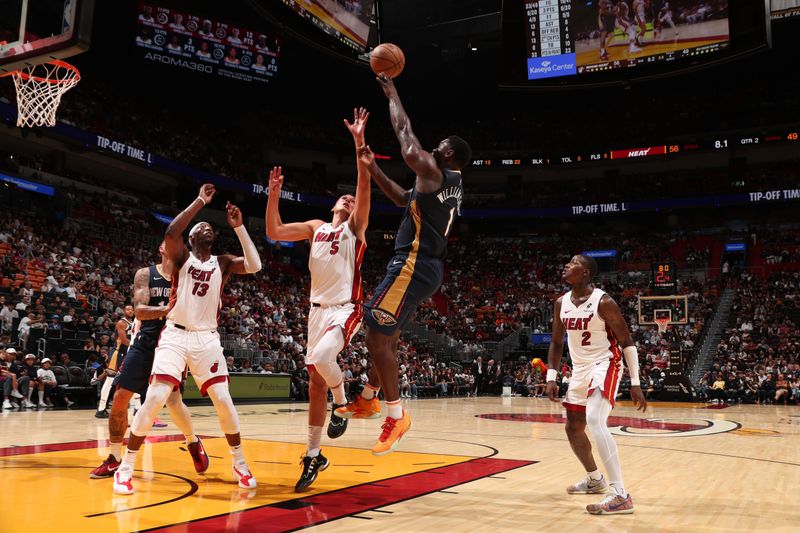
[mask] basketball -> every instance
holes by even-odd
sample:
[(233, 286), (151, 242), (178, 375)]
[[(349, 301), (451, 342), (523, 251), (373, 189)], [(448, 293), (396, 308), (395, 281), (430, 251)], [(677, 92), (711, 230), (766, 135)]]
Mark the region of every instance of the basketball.
[(371, 68), (376, 75), (385, 74), (391, 78), (395, 78), (401, 74), (405, 65), (405, 56), (402, 50), (396, 45), (389, 43), (383, 43), (376, 47), (370, 54), (370, 64)]

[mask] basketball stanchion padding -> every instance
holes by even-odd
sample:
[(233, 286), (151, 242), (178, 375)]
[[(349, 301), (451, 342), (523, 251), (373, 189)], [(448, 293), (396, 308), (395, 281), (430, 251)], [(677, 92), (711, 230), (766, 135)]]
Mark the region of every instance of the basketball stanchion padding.
[(77, 68), (63, 61), (53, 59), (53, 61), (36, 65), (18, 70), (5, 75), (13, 78), (16, 89), (18, 111), (17, 122), (17, 127), (55, 126), (56, 118), (56, 113), (63, 95), (80, 81), (80, 74)]

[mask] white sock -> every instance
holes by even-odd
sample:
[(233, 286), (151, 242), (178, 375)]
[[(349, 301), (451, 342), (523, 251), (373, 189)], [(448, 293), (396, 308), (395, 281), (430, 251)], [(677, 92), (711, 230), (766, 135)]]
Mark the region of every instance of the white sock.
[(106, 377), (101, 390), (101, 395), (98, 407), (98, 411), (102, 411), (106, 410), (108, 400), (112, 386), (113, 378), (109, 377)]
[(600, 473), (599, 469), (597, 469), (591, 472), (587, 472), (587, 476), (591, 479), (597, 481), (595, 480), (599, 480), (602, 478), (602, 474)]
[(605, 48), (601, 48), (600, 50), (600, 54), (603, 55), (607, 54), (606, 53), (606, 49)]
[(199, 439), (193, 434), (189, 435), (185, 435), (186, 443), (189, 444), (194, 443), (199, 441)]
[(336, 387), (331, 389), (332, 394), (334, 403), (338, 405), (344, 405), (348, 402), (345, 394), (343, 381)]
[(246, 463), (241, 444), (239, 445), (230, 447), (230, 452), (233, 456), (233, 460), (234, 464), (242, 464)]
[(323, 427), (319, 426), (308, 426), (308, 434), (307, 455), (313, 457), (319, 454), (321, 442)]
[(624, 498), (627, 494), (624, 487), (618, 448), (607, 426), (608, 417), (612, 409), (610, 402), (602, 395), (600, 390), (596, 389), (587, 402), (586, 415), (587, 425), (594, 438), (601, 459), (609, 476), (609, 483), (614, 491)]
[(40, 404), (44, 403), (44, 391), (40, 390), (38, 392), (39, 402)]
[(110, 446), (110, 453), (114, 458), (115, 460), (120, 461), (122, 457), (122, 446), (123, 448), (122, 442), (117, 443), (111, 442), (109, 448)]
[(377, 395), (381, 387), (375, 388), (370, 385), (371, 384), (366, 384), (364, 388), (361, 393), (362, 398), (366, 400), (370, 400), (377, 396)]
[(399, 400), (394, 402), (386, 402), (388, 410), (388, 417), (400, 420), (403, 416), (403, 408), (401, 403)]
[(134, 451), (129, 449), (127, 449), (123, 457), (121, 462), (120, 469), (133, 470), (135, 466), (138, 450)]
[(28, 391), (27, 394), (27, 401), (30, 402), (31, 400), (32, 395), (33, 391), (33, 387), (29, 385)]

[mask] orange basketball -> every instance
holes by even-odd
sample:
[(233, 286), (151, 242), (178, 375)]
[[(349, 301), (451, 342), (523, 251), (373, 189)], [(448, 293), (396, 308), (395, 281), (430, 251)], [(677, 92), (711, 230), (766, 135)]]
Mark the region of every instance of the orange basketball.
[(405, 64), (405, 57), (403, 51), (396, 45), (389, 43), (383, 43), (373, 49), (370, 55), (370, 66), (375, 74), (385, 74), (392, 78), (399, 76), (403, 71)]

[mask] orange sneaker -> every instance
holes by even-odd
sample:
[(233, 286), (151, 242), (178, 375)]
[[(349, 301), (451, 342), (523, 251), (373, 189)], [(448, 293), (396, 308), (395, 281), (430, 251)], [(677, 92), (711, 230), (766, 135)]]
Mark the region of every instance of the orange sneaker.
[(336, 416), (347, 419), (373, 419), (380, 418), (381, 406), (379, 401), (376, 396), (369, 400), (363, 399), (361, 395), (357, 395), (355, 399), (344, 406), (337, 408), (335, 411)]
[(397, 446), (400, 440), (411, 427), (411, 419), (405, 410), (401, 419), (395, 419), (387, 416), (382, 427), (383, 430), (377, 442), (372, 451), (373, 455), (382, 456), (392, 452)]

